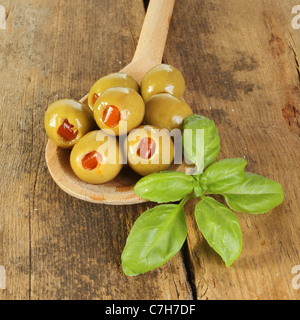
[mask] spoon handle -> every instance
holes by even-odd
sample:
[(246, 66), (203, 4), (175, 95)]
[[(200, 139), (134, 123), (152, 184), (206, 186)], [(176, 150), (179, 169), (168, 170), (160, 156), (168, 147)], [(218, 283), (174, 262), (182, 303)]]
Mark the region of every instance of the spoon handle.
[(160, 64), (162, 60), (163, 54), (173, 10), (175, 0), (150, 0), (140, 35), (138, 43), (133, 59), (133, 61), (140, 59), (148, 59), (152, 61), (156, 64)]

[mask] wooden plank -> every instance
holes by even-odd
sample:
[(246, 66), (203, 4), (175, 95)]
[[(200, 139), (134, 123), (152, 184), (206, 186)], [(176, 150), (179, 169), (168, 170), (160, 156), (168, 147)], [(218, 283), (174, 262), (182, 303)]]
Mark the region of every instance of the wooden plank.
[(299, 78), (300, 30), (294, 30), (291, 25), (292, 16), (291, 11), (296, 2), (289, 0), (284, 1), (236, 0), (227, 1), (207, 0), (176, 1), (175, 12), (171, 25), (165, 55), (165, 61), (178, 67), (183, 73), (187, 81), (186, 99), (191, 105), (194, 111), (213, 119), (218, 127), (221, 139), (221, 152), (218, 158), (243, 157), (248, 161), (247, 170), (272, 178), (281, 183), (285, 191), (285, 199), (283, 204), (265, 215), (256, 215), (237, 214), (242, 228), (244, 245), (241, 256), (230, 268), (226, 268), (220, 257), (209, 247), (198, 230), (192, 214), (196, 201), (187, 203), (188, 245), (190, 260), (194, 281), (193, 287), (198, 299), (299, 299), (300, 293), (292, 285), (292, 278), (296, 275), (291, 273), (293, 266), (300, 264), (300, 248), (298, 239), (300, 229), (299, 202), (297, 198), (299, 191), (299, 137), (300, 85)]
[(134, 52), (144, 15), (143, 1), (65, 0), (5, 0), (1, 2), (9, 14), (5, 31), (0, 31), (0, 67), (2, 78), (0, 84), (1, 124), (1, 182), (0, 191), (1, 201), (0, 224), (0, 264), (6, 269), (6, 290), (0, 290), (0, 299), (191, 299), (191, 290), (186, 280), (185, 267), (180, 253), (162, 268), (138, 277), (128, 278), (123, 274), (120, 264), (120, 257), (129, 231), (135, 220), (150, 204), (126, 207), (97, 205), (73, 199), (58, 188), (49, 175), (44, 158), (44, 151), (47, 138), (43, 128), (43, 116), (48, 104), (60, 98), (71, 98), (78, 99), (86, 93), (95, 80), (110, 72), (117, 71), (130, 62)]
[(299, 243), (299, 204), (297, 200), (299, 189), (299, 69), (300, 31), (291, 28), (291, 8), (295, 5), (291, 0), (245, 1), (190, 0), (176, 2), (164, 60), (182, 70), (187, 82), (186, 99), (196, 112), (212, 118), (218, 126), (222, 143), (220, 157), (245, 157), (248, 162), (248, 170), (274, 179), (282, 183), (285, 193), (285, 202), (268, 214), (257, 216), (237, 214), (242, 226), (244, 245), (241, 257), (228, 269), (202, 238), (193, 219), (193, 201), (186, 205), (189, 234), (187, 244), (177, 256), (161, 268), (141, 276), (130, 278), (123, 276), (120, 264), (120, 257), (128, 233), (134, 221), (151, 204), (123, 207), (99, 206), (74, 199), (58, 189), (50, 177), (44, 160), (45, 136), (42, 119), (47, 105), (56, 99), (68, 97), (80, 99), (99, 76), (118, 70), (129, 62), (134, 52), (144, 14), (141, 0), (104, 1), (88, 0), (44, 0), (4, 0), (0, 3), (6, 10), (6, 30), (0, 30), (0, 67), (2, 79), (0, 83), (1, 142), (0, 231), (0, 266), (5, 268), (5, 290), (0, 289), (0, 299), (189, 299), (195, 297), (202, 299), (298, 299), (300, 293), (292, 285), (292, 267), (300, 264)]
[(1, 124), (1, 162), (0, 166), (1, 176), (0, 196), (1, 202), (0, 225), (0, 240), (1, 244), (0, 257), (0, 264), (5, 268), (6, 280), (6, 290), (0, 290), (0, 298), (21, 299), (29, 297), (29, 273), (30, 269), (29, 252), (30, 248), (29, 241), (30, 236), (28, 215), (30, 204), (31, 175), (32, 135), (26, 135), (32, 129), (31, 123), (32, 115), (28, 107), (33, 102), (28, 93), (29, 81), (24, 70), (24, 65), (27, 57), (23, 55), (16, 55), (16, 51), (22, 52), (24, 48), (24, 42), (15, 43), (12, 35), (21, 32), (20, 39), (24, 36), (20, 27), (10, 25), (11, 17), (10, 10), (13, 4), (8, 0), (1, 3), (6, 10), (8, 17), (6, 21), (6, 29), (0, 31), (0, 60), (1, 80), (0, 84)]

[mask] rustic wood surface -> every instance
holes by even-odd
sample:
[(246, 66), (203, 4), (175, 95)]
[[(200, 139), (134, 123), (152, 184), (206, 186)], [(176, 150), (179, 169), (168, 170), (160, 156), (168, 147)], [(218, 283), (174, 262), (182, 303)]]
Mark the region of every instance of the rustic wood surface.
[(173, 64), (183, 72), (187, 83), (185, 97), (195, 112), (209, 117), (217, 123), (221, 139), (221, 152), (218, 158), (233, 157), (245, 157), (248, 162), (247, 170), (272, 178), (281, 183), (285, 191), (284, 203), (265, 215), (238, 214), (243, 234), (243, 248), (241, 256), (230, 268), (226, 268), (220, 258), (206, 243), (198, 230), (193, 218), (193, 201), (187, 204), (188, 239), (180, 253), (159, 269), (136, 277), (127, 277), (122, 273), (120, 258), (129, 230), (138, 216), (153, 204), (147, 203), (130, 206), (97, 205), (72, 198), (57, 187), (47, 171), (44, 152), (47, 139), (43, 127), (43, 116), (48, 104), (60, 98), (80, 99), (100, 76), (120, 69), (130, 62), (134, 53), (144, 16), (143, 0), (72, 0), (3, 0), (0, 4), (6, 8), (6, 30), (0, 30), (0, 102), (1, 174), (0, 197), (1, 201), (0, 222), (0, 267), (6, 271), (5, 289), (0, 289), (0, 299), (242, 299), (300, 299), (300, 291), (292, 286), (292, 268), (300, 263), (299, 157), (300, 113), (300, 30), (294, 30), (291, 25), (293, 0), (260, 0), (196, 0), (176, 1), (163, 61)]

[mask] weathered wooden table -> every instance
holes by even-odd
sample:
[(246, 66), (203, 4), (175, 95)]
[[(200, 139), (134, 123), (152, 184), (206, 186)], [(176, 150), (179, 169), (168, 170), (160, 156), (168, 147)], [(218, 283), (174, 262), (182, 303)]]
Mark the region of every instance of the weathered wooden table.
[(210, 248), (198, 230), (193, 217), (193, 201), (186, 204), (188, 231), (188, 239), (181, 252), (159, 269), (136, 277), (126, 277), (121, 270), (120, 258), (129, 230), (139, 215), (152, 204), (125, 206), (96, 205), (75, 199), (60, 190), (50, 177), (45, 162), (44, 152), (47, 138), (43, 128), (43, 116), (48, 104), (60, 98), (80, 99), (100, 76), (117, 71), (131, 61), (145, 14), (142, 0), (103, 1), (99, 0), (3, 0), (0, 4), (7, 10), (6, 30), (0, 28), (0, 91), (1, 123), (0, 248), (0, 269), (6, 273), (5, 289), (0, 289), (0, 299), (299, 299), (300, 247), (299, 165), (300, 101), (300, 30), (293, 28), (291, 11), (296, 2), (291, 0), (189, 0), (176, 2), (163, 61), (175, 65), (184, 73), (187, 84), (185, 98), (195, 112), (213, 119), (218, 127), (221, 139), (221, 152), (218, 158), (243, 157), (248, 161), (247, 170), (272, 178), (281, 183), (285, 191), (284, 203), (265, 215), (238, 214), (243, 234), (243, 248), (241, 256), (230, 268), (226, 268), (220, 257)]

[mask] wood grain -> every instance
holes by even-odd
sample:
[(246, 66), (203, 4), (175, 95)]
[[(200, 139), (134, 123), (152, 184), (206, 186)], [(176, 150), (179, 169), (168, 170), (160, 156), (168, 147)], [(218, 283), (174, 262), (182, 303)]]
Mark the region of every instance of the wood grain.
[(194, 279), (194, 288), (198, 299), (299, 299), (300, 293), (292, 287), (292, 267), (300, 263), (299, 231), (300, 231), (299, 185), (300, 86), (299, 75), (300, 31), (291, 29), (291, 10), (294, 5), (294, 1), (198, 1), (176, 2), (174, 21), (171, 26), (164, 60), (180, 68), (187, 79), (186, 101), (190, 102), (194, 111), (209, 117), (216, 122), (221, 138), (221, 152), (218, 158), (244, 157), (248, 162), (247, 170), (266, 176), (280, 182), (285, 190), (285, 199), (283, 204), (265, 215), (254, 215), (238, 214), (243, 234), (243, 248), (241, 256), (230, 268), (226, 268), (221, 260), (206, 243), (198, 230), (193, 217), (194, 202), (187, 204), (188, 236), (188, 247), (191, 269)]
[(0, 3), (7, 9), (6, 30), (0, 30), (0, 108), (1, 174), (0, 197), (1, 201), (0, 222), (0, 265), (6, 268), (6, 290), (0, 290), (0, 299), (268, 299), (300, 299), (300, 291), (292, 287), (292, 267), (300, 264), (299, 231), (299, 124), (300, 86), (299, 75), (300, 31), (291, 28), (293, 1), (265, 0), (233, 0), (229, 1), (201, 0), (176, 1), (163, 61), (173, 64), (183, 72), (187, 83), (185, 98), (196, 112), (215, 120), (222, 140), (220, 157), (245, 157), (248, 162), (247, 170), (275, 179), (281, 183), (285, 191), (285, 201), (281, 206), (262, 216), (237, 214), (241, 224), (244, 244), (241, 256), (230, 268), (226, 268), (221, 260), (206, 243), (197, 229), (193, 216), (194, 201), (190, 201), (186, 206), (189, 235), (183, 250), (161, 268), (137, 277), (127, 277), (121, 272), (120, 257), (129, 231), (137, 217), (153, 203), (130, 206), (111, 206), (91, 204), (73, 198), (58, 188), (49, 175), (44, 158), (44, 152), (47, 140), (42, 119), (48, 104), (60, 98), (80, 99), (101, 75), (119, 70), (130, 62), (133, 56), (144, 17), (144, 8), (141, 0), (106, 1), (102, 0), (4, 0)]
[(58, 188), (49, 175), (44, 158), (44, 152), (47, 140), (43, 127), (43, 116), (48, 104), (57, 99), (68, 97), (80, 99), (100, 76), (119, 70), (130, 62), (133, 56), (144, 17), (143, 1), (98, 1), (91, 0), (19, 1), (4, 1), (5, 8), (11, 11), (6, 31), (0, 34), (0, 60), (2, 75), (0, 86), (1, 96), (1, 187), (0, 242), (4, 250), (0, 250), (0, 264), (6, 268), (6, 290), (0, 290), (0, 299), (189, 299), (192, 293), (186, 280), (185, 269), (181, 254), (158, 270), (140, 277), (128, 278), (123, 274), (120, 264), (120, 257), (129, 231), (135, 220), (149, 205), (123, 207), (91, 204), (73, 198)]

